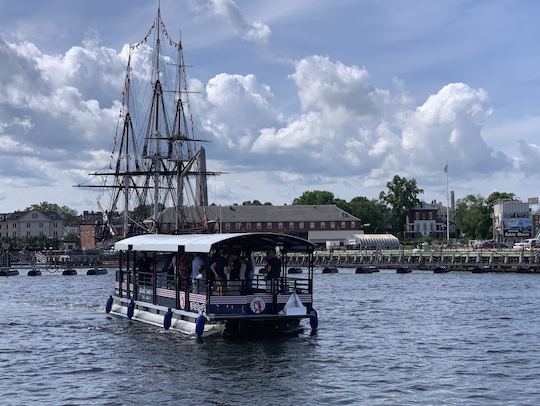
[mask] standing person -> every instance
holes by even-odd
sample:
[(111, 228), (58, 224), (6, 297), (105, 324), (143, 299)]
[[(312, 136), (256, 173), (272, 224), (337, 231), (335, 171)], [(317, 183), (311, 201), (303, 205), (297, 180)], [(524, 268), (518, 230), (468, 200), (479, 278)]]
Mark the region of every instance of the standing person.
[(209, 279), (220, 281), (226, 280), (225, 269), (227, 261), (225, 257), (221, 253), (220, 251), (213, 255), (213, 259), (210, 268), (212, 272)]
[(229, 279), (232, 280), (240, 280), (241, 261), (240, 261), (238, 253), (234, 252), (230, 254), (228, 266), (229, 274)]
[(197, 278), (200, 265), (205, 265), (205, 261), (202, 255), (201, 254), (197, 254), (193, 260), (192, 263), (191, 273), (191, 277), (193, 281)]
[(276, 255), (274, 251), (267, 251), (267, 264), (265, 270), (265, 279), (269, 280), (279, 278), (281, 273), (281, 261)]

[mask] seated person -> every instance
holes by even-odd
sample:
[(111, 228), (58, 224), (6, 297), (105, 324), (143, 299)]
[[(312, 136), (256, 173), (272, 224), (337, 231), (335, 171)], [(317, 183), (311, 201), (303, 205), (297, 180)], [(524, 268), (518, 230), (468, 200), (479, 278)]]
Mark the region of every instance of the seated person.
[(196, 287), (196, 293), (200, 293), (202, 294), (206, 293), (207, 282), (206, 269), (205, 265), (204, 264), (200, 264), (198, 268), (198, 273), (195, 281)]

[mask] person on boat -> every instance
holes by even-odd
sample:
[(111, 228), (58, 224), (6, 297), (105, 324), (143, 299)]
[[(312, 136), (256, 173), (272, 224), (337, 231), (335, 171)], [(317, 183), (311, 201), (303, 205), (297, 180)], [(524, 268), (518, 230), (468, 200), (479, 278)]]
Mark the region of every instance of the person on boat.
[(196, 278), (195, 279), (196, 293), (202, 294), (206, 293), (207, 280), (206, 271), (206, 267), (204, 263), (199, 265)]
[(225, 272), (225, 268), (227, 264), (227, 259), (223, 256), (221, 252), (217, 252), (213, 257), (211, 266), (210, 268), (212, 272), (210, 276), (211, 276), (211, 280), (223, 281), (226, 280)]
[(192, 262), (191, 273), (191, 277), (194, 282), (197, 278), (199, 273), (199, 267), (202, 265), (206, 265), (205, 260), (201, 254), (197, 254), (193, 260)]
[(279, 278), (281, 273), (281, 261), (276, 255), (274, 251), (267, 251), (267, 263), (265, 271), (265, 279), (268, 280)]
[(229, 258), (229, 262), (227, 267), (229, 272), (229, 280), (240, 280), (241, 262), (239, 257), (239, 253), (234, 252), (230, 254)]

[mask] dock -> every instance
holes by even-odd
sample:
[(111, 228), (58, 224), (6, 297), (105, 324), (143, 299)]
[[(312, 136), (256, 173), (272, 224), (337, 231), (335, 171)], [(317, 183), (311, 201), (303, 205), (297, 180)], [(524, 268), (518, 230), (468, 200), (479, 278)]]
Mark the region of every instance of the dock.
[[(540, 273), (540, 250), (445, 250), (429, 251), (407, 250), (336, 250), (332, 251), (315, 251), (314, 256), (314, 267), (327, 267), (350, 268), (373, 266), (382, 269), (394, 269), (405, 268), (432, 271), (443, 266), (452, 271), (468, 271), (497, 272)], [(308, 266), (308, 255), (288, 254), (288, 265), (292, 267), (301, 267)], [(254, 262), (258, 265), (265, 265), (264, 255), (257, 255)]]

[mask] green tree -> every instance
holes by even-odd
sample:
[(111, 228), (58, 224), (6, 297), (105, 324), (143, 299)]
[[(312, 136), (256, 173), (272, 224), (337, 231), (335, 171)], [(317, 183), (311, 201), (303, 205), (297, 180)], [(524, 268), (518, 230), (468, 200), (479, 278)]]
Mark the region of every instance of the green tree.
[(383, 203), (376, 199), (369, 199), (366, 197), (362, 197), (354, 197), (349, 203), (351, 214), (359, 218), (365, 224), (370, 224), (364, 228), (370, 232), (380, 232), (385, 230), (388, 223), (389, 214), (389, 210)]
[(245, 201), (241, 204), (245, 206), (254, 205), (262, 205), (262, 204), (259, 200), (255, 200), (251, 201), (247, 200), (249, 201)]
[(491, 237), (491, 221), (489, 208), (486, 199), (479, 195), (467, 195), (467, 196), (457, 201), (455, 211), (455, 221), (459, 234), (469, 239), (485, 239)]
[(326, 191), (315, 190), (313, 191), (305, 191), (301, 196), (294, 199), (292, 203), (294, 205), (330, 205), (335, 204), (336, 199), (333, 193)]
[(326, 191), (315, 190), (313, 191), (308, 191), (304, 192), (301, 196), (294, 199), (292, 203), (294, 205), (335, 205), (341, 209), (349, 213), (351, 212), (351, 207), (349, 203), (343, 199), (339, 198), (336, 198), (332, 192)]
[(404, 226), (406, 214), (414, 207), (419, 204), (418, 194), (419, 196), (424, 190), (418, 187), (415, 179), (409, 179), (395, 175), (386, 185), (388, 189), (386, 193), (382, 191), (379, 196), (381, 201), (385, 203), (391, 210), (391, 219), (392, 229), (396, 232), (402, 234)]
[(58, 214), (65, 218), (67, 224), (72, 224), (76, 219), (78, 215), (77, 211), (66, 206), (60, 206), (55, 203), (43, 202), (37, 204), (33, 204), (25, 210), (37, 209), (45, 213), (49, 213), (53, 212)]
[(490, 213), (493, 211), (493, 207), (497, 201), (502, 200), (514, 200), (515, 198), (515, 194), (513, 193), (505, 192), (501, 192), (495, 191), (497, 192), (493, 192), (487, 197), (486, 202), (488, 209)]

